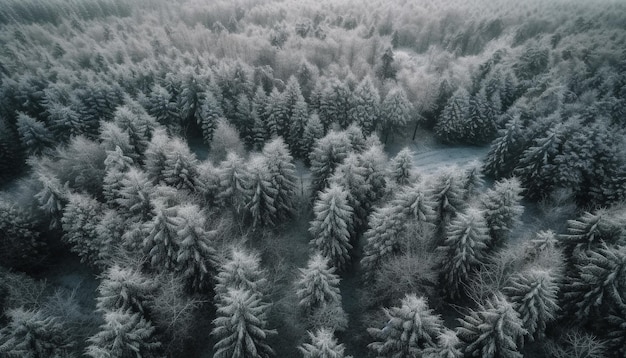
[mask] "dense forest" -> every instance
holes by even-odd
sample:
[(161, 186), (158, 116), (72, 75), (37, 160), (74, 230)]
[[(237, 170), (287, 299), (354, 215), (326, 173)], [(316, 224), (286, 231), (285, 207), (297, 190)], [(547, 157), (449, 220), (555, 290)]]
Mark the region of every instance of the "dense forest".
[[(275, 357), (486, 358), (626, 358), (626, 3), (622, 0), (472, 0), (306, 0), (0, 0), (0, 357), (180, 357), (261, 358)], [(440, 155), (449, 148), (478, 154), (474, 161)]]

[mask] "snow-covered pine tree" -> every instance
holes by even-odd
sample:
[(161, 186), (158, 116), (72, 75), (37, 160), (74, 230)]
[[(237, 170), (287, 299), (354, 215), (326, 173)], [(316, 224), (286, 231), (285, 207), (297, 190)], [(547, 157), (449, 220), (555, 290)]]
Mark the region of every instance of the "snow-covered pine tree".
[(229, 289), (242, 289), (248, 291), (253, 294), (258, 294), (262, 296), (268, 291), (266, 273), (262, 268), (259, 255), (241, 248), (232, 248), (230, 255), (226, 261), (220, 266), (219, 271), (216, 277), (217, 282), (215, 287), (216, 301), (220, 300), (227, 295)]
[(602, 322), (605, 324), (608, 331), (607, 335), (608, 339), (608, 343), (613, 347), (623, 356), (626, 352), (626, 311), (620, 310), (621, 311), (616, 311), (609, 315), (606, 321), (608, 322)]
[(288, 122), (288, 110), (285, 96), (275, 88), (274, 88), (267, 99), (265, 106), (265, 112), (267, 116), (266, 129), (270, 137), (285, 135), (288, 128), (285, 128)]
[(113, 151), (118, 147), (120, 148), (124, 156), (130, 157), (134, 162), (138, 161), (139, 157), (130, 143), (130, 138), (128, 134), (114, 122), (102, 122), (100, 126), (100, 133), (99, 137), (102, 147), (107, 151)]
[(408, 124), (411, 118), (412, 106), (407, 97), (402, 87), (395, 87), (389, 91), (382, 102), (380, 114), (381, 115), (382, 129), (385, 144), (387, 142), (389, 135), (393, 135), (395, 132), (399, 132), (402, 128)]
[(315, 143), (313, 150), (309, 156), (311, 167), (312, 182), (311, 187), (311, 197), (314, 199), (328, 184), (330, 178), (334, 172), (335, 168), (348, 156), (351, 148), (349, 140), (345, 133), (332, 131)]
[(433, 225), (436, 219), (436, 214), (434, 210), (435, 204), (431, 196), (423, 186), (424, 185), (418, 183), (407, 187), (395, 195), (391, 205), (397, 209), (405, 219), (423, 226), (428, 224)]
[(92, 358), (115, 357), (122, 357), (145, 358), (157, 357), (161, 343), (156, 340), (155, 328), (150, 322), (143, 318), (141, 313), (133, 312), (129, 310), (116, 310), (110, 311), (106, 310), (104, 314), (104, 323), (100, 327), (100, 331), (96, 334), (88, 339), (89, 346), (86, 349), (86, 355)]
[(155, 84), (152, 89), (144, 105), (148, 113), (155, 118), (157, 122), (166, 127), (171, 135), (181, 135), (182, 133), (180, 114), (177, 110), (173, 95), (165, 88), (159, 84)]
[(40, 310), (27, 310), (23, 308), (8, 309), (5, 313), (9, 321), (6, 326), (0, 330), (0, 355), (4, 357), (36, 358), (41, 357), (64, 357), (69, 353), (69, 349), (72, 345), (67, 336), (66, 330), (58, 319), (48, 315)]
[(437, 345), (434, 347), (429, 347), (423, 350), (423, 358), (462, 358), (463, 354), (460, 349), (460, 341), (456, 333), (456, 332), (444, 328), (437, 338)]
[(572, 263), (576, 260), (576, 256), (600, 248), (603, 244), (611, 245), (617, 243), (626, 234), (625, 230), (621, 228), (619, 221), (612, 217), (608, 211), (600, 209), (593, 213), (584, 212), (579, 219), (567, 221), (567, 233), (559, 235), (559, 240), (564, 249), (564, 253), (568, 261)]
[(472, 310), (464, 318), (460, 319), (461, 326), (457, 330), (457, 335), (461, 339), (465, 357), (500, 358), (521, 358), (524, 356), (519, 352), (519, 348), (516, 343), (520, 341), (521, 337), (528, 332), (522, 326), (523, 323), (518, 314), (511, 303), (506, 300), (503, 296), (497, 295), (490, 299), (483, 305), (481, 304), (476, 310)]
[(220, 168), (220, 191), (218, 198), (224, 205), (232, 207), (237, 214), (241, 214), (246, 204), (248, 188), (250, 184), (250, 175), (246, 164), (240, 156), (234, 152), (230, 152), (227, 156), (226, 160), (221, 163)]
[(187, 280), (192, 291), (201, 291), (209, 287), (210, 276), (217, 266), (218, 260), (215, 249), (212, 245), (211, 240), (215, 235), (215, 232), (205, 230), (206, 218), (198, 206), (193, 204), (187, 204), (179, 207), (178, 212), (179, 219), (177, 223), (177, 233), (179, 240), (177, 256), (176, 270)]
[(147, 176), (141, 169), (131, 168), (121, 176), (120, 187), (115, 196), (115, 203), (119, 206), (121, 214), (130, 222), (143, 222), (150, 219), (152, 210), (151, 203), (151, 195), (153, 187)]
[(351, 106), (349, 111), (350, 121), (352, 123), (357, 123), (362, 129), (364, 134), (368, 135), (374, 132), (379, 123), (380, 109), (380, 96), (370, 77), (366, 76), (359, 84), (353, 93), (351, 100)]
[(340, 278), (335, 273), (335, 267), (329, 267), (328, 259), (320, 253), (315, 253), (309, 260), (306, 268), (300, 269), (300, 275), (295, 283), (296, 293), (299, 301), (298, 305), (305, 313), (309, 314), (325, 306), (332, 306), (336, 305), (341, 306), (341, 297), (339, 289)]
[(465, 179), (460, 171), (455, 167), (451, 168), (445, 169), (440, 172), (435, 179), (434, 183), (431, 183), (432, 197), (435, 203), (435, 207), (437, 218), (436, 223), (441, 228), (445, 228), (450, 221), (456, 214), (464, 209), (466, 205), (464, 198), (466, 197), (464, 187)]
[(497, 127), (495, 119), (495, 112), (490, 101), (486, 98), (484, 93), (482, 91), (470, 97), (469, 102), (469, 109), (464, 133), (458, 133), (461, 135), (458, 140), (472, 144), (484, 144), (490, 142), (497, 133)]
[(309, 155), (312, 151), (318, 139), (324, 137), (325, 133), (323, 125), (319, 117), (316, 113), (312, 113), (309, 117), (305, 128), (303, 133), (302, 142), (302, 146), (303, 154), (305, 162), (309, 163)]
[(106, 261), (110, 258), (110, 248), (108, 242), (101, 242), (97, 234), (96, 228), (103, 212), (103, 207), (98, 201), (84, 194), (74, 193), (68, 193), (68, 203), (65, 207), (61, 221), (64, 233), (63, 240), (69, 244), (72, 251), (79, 255), (82, 261), (94, 266), (98, 267), (106, 265)]
[(115, 265), (107, 269), (98, 287), (98, 294), (96, 306), (98, 310), (104, 313), (117, 310), (135, 312), (140, 313), (145, 315), (148, 302), (152, 296), (156, 293), (158, 287), (153, 278), (149, 277), (134, 269), (122, 267)]
[(113, 120), (120, 128), (128, 134), (131, 146), (138, 157), (142, 158), (150, 140), (153, 132), (157, 125), (155, 119), (146, 113), (146, 111), (138, 103), (133, 100), (127, 99), (125, 105), (117, 108), (115, 111)]
[(320, 108), (319, 113), (320, 119), (325, 129), (329, 128), (333, 122), (338, 123), (341, 128), (345, 128), (351, 123), (349, 113), (351, 106), (351, 92), (349, 87), (343, 82), (338, 79), (334, 78), (327, 82), (321, 94), (320, 101)]
[(254, 148), (254, 125), (255, 117), (253, 116), (252, 105), (250, 100), (246, 94), (240, 94), (237, 98), (235, 110), (235, 117), (231, 121), (241, 136), (248, 149)]
[(374, 210), (369, 217), (369, 228), (365, 233), (366, 244), (364, 248), (363, 258), (361, 259), (361, 263), (366, 279), (372, 279), (377, 269), (380, 265), (383, 259), (392, 254), (400, 249), (401, 245), (400, 239), (405, 227), (405, 217), (398, 213), (397, 207), (391, 206), (384, 206)]
[(350, 141), (352, 150), (355, 153), (362, 153), (366, 149), (367, 145), (366, 138), (363, 133), (362, 128), (356, 123), (351, 123), (343, 132), (347, 135)]
[(350, 242), (350, 230), (353, 224), (353, 211), (348, 202), (348, 193), (340, 186), (332, 183), (331, 186), (322, 192), (316, 201), (313, 210), (315, 218), (311, 221), (309, 231), (313, 237), (310, 244), (330, 261), (331, 265), (339, 270), (344, 270), (351, 260), (349, 251), (353, 248)]
[(308, 105), (301, 96), (294, 105), (289, 122), (289, 134), (288, 139), (289, 147), (294, 156), (298, 158), (306, 158), (308, 153), (304, 139), (304, 135), (309, 119)]
[(66, 202), (67, 191), (68, 189), (62, 185), (60, 181), (54, 174), (41, 171), (37, 172), (37, 180), (41, 183), (42, 187), (35, 195), (39, 208), (44, 212), (46, 217), (49, 221), (49, 228), (52, 229), (59, 228), (61, 224), (61, 219), (63, 212), (63, 208)]
[(515, 177), (508, 179), (503, 179), (495, 183), (494, 187), (486, 191), (481, 197), (482, 207), (484, 210), (484, 214), (491, 239), (491, 246), (499, 246), (508, 238), (511, 231), (522, 215), (524, 208), (520, 203), (522, 198), (521, 195), (522, 189), (519, 182)]
[(257, 113), (256, 109), (253, 108), (252, 112), (252, 116), (254, 121), (254, 125), (252, 129), (253, 143), (253, 148), (258, 149), (262, 148), (264, 144), (269, 137), (265, 124)]
[(143, 250), (146, 254), (150, 266), (157, 271), (163, 270), (167, 271), (175, 269), (177, 256), (179, 240), (177, 233), (177, 229), (180, 219), (178, 216), (178, 206), (170, 207), (158, 200), (152, 202), (152, 219), (144, 224), (145, 237), (143, 240)]
[(339, 185), (347, 193), (347, 201), (353, 215), (351, 220), (352, 224), (348, 226), (349, 234), (354, 238), (357, 231), (366, 224), (367, 217), (370, 209), (366, 207), (367, 200), (369, 195), (370, 187), (366, 182), (365, 173), (365, 168), (361, 167), (357, 155), (352, 152), (336, 169), (330, 180), (330, 185)]
[(268, 172), (272, 186), (277, 190), (274, 200), (274, 205), (276, 209), (276, 216), (279, 220), (283, 220), (289, 217), (295, 210), (297, 191), (296, 183), (297, 181), (293, 159), (281, 137), (269, 141), (263, 148), (262, 153), (264, 157), (264, 162), (267, 167)]
[(577, 274), (564, 288), (565, 309), (573, 314), (578, 321), (586, 322), (591, 319), (599, 319), (606, 316), (610, 310), (623, 310), (626, 302), (626, 246), (609, 247), (605, 246), (589, 252), (584, 261), (577, 265)]
[(171, 139), (163, 129), (156, 129), (153, 133), (152, 137), (145, 152), (145, 161), (144, 168), (150, 179), (154, 184), (160, 183), (164, 183), (164, 175), (163, 173), (166, 168), (166, 161), (167, 157), (166, 155), (169, 151), (169, 144)]
[(437, 136), (443, 140), (450, 143), (462, 142), (465, 138), (467, 129), (467, 125), (470, 109), (470, 94), (463, 88), (459, 88), (448, 101), (441, 115), (438, 119), (434, 129)]
[(533, 269), (514, 275), (508, 286), (504, 288), (504, 292), (518, 313), (522, 322), (522, 326), (527, 330), (527, 335), (531, 341), (535, 339), (542, 339), (545, 335), (546, 325), (556, 318), (556, 314), (559, 308), (557, 301), (558, 285), (553, 275), (549, 270), (541, 269)]
[(334, 332), (326, 328), (321, 328), (313, 332), (307, 331), (310, 343), (304, 343), (297, 348), (302, 354), (303, 358), (344, 358), (345, 348), (343, 344), (339, 344), (337, 340), (334, 336)]
[(37, 155), (44, 154), (51, 150), (54, 144), (54, 139), (53, 135), (44, 124), (24, 113), (18, 113), (17, 118), (17, 129), (23, 149), (30, 155)]
[(122, 187), (121, 182), (124, 177), (126, 172), (130, 169), (133, 164), (132, 158), (125, 156), (120, 147), (116, 146), (114, 150), (106, 150), (107, 156), (104, 162), (106, 175), (103, 179), (103, 195), (109, 205), (114, 204), (115, 200), (119, 196), (119, 191)]
[(268, 358), (274, 356), (274, 351), (267, 343), (268, 336), (276, 334), (276, 331), (267, 329), (267, 316), (270, 306), (262, 301), (262, 296), (242, 288), (229, 288), (217, 303), (217, 317), (213, 322), (214, 327), (211, 334), (217, 341), (214, 347), (214, 358)]
[(278, 194), (277, 188), (273, 185), (266, 161), (263, 156), (255, 156), (248, 161), (249, 178), (248, 179), (248, 186), (246, 194), (246, 209), (252, 219), (252, 226), (273, 226), (277, 224), (277, 215), (276, 198)]
[(465, 191), (465, 196), (466, 200), (471, 200), (480, 190), (484, 185), (484, 178), (483, 174), (481, 170), (481, 165), (479, 161), (475, 160), (470, 162), (464, 170), (464, 183), (463, 187)]
[(524, 131), (522, 122), (517, 115), (507, 123), (504, 129), (499, 132), (499, 136), (492, 143), (489, 151), (485, 159), (484, 170), (486, 174), (496, 179), (509, 177), (513, 172), (524, 149)]
[(391, 165), (391, 175), (395, 182), (399, 185), (409, 185), (413, 180), (415, 176), (413, 172), (414, 168), (414, 164), (413, 159), (414, 154), (407, 146), (399, 152), (396, 155), (392, 160)]
[(184, 189), (190, 192), (196, 192), (202, 184), (198, 182), (198, 161), (195, 155), (190, 150), (187, 144), (182, 139), (174, 138), (169, 141), (163, 165), (162, 175), (164, 183), (177, 189)]
[(373, 205), (386, 194), (388, 168), (389, 160), (382, 145), (378, 140), (377, 136), (375, 135), (368, 137), (369, 142), (364, 145), (368, 148), (358, 155), (359, 164), (364, 170), (366, 184), (369, 188), (366, 205), (365, 203), (366, 208), (370, 207)]
[(513, 173), (519, 177), (522, 186), (525, 190), (525, 196), (532, 199), (536, 199), (541, 198), (550, 193), (557, 181), (556, 174), (555, 158), (559, 154), (561, 145), (566, 134), (566, 129), (563, 124), (557, 123), (547, 130), (543, 136), (535, 139), (532, 145), (525, 150), (521, 156), (518, 164)]
[(46, 104), (46, 110), (48, 117), (48, 123), (50, 123), (50, 128), (52, 132), (59, 141), (65, 141), (71, 137), (83, 134), (85, 130), (84, 126), (78, 113), (73, 108), (54, 102), (50, 102)]
[(437, 249), (443, 252), (444, 256), (441, 266), (441, 278), (444, 291), (449, 298), (456, 298), (460, 297), (473, 269), (478, 265), (486, 261), (487, 244), (489, 240), (489, 236), (483, 212), (475, 208), (470, 207), (464, 212), (457, 215), (450, 223), (446, 230), (446, 237), (442, 245)]
[(196, 120), (202, 131), (203, 138), (206, 144), (210, 146), (215, 128), (217, 127), (217, 123), (219, 119), (224, 117), (222, 109), (219, 103), (211, 91), (207, 89), (199, 103), (199, 109), (196, 115)]
[(367, 346), (379, 357), (421, 357), (425, 349), (436, 347), (436, 339), (442, 333), (444, 328), (442, 319), (437, 315), (428, 306), (427, 300), (414, 294), (408, 294), (401, 300), (400, 307), (394, 307), (383, 310), (388, 320), (383, 328), (368, 328), (368, 333), (376, 340)]

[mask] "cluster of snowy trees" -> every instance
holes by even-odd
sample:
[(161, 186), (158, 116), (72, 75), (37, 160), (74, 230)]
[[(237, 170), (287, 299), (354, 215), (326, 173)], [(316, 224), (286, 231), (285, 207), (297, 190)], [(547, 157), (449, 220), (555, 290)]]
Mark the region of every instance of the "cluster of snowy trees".
[[(125, 2), (116, 0), (58, 1), (7, 0), (0, 10), (0, 178), (0, 260), (0, 357), (151, 357), (210, 354), (219, 357), (303, 356), (308, 358), (361, 356), (392, 357), (519, 357), (530, 354), (558, 357), (617, 357), (626, 354), (626, 219), (625, 84), (625, 5), (616, 0), (600, 5), (529, 0), (511, 12), (505, 0), (471, 5), (459, 0), (439, 4), (350, 1), (297, 1)], [(428, 144), (432, 139), (454, 144), (491, 146), (484, 162), (427, 173), (414, 166), (415, 152), (392, 145), (411, 136)], [(28, 276), (45, 277), (55, 256), (78, 258), (95, 273), (95, 310), (72, 294)]]

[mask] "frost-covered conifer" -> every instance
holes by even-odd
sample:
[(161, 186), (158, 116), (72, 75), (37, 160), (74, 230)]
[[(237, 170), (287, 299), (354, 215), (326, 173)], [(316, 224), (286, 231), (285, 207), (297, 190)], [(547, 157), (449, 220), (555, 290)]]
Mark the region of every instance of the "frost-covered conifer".
[(382, 146), (378, 141), (377, 136), (374, 135), (367, 138), (372, 142), (365, 145), (367, 149), (358, 155), (359, 166), (363, 168), (365, 177), (365, 183), (370, 189), (368, 193), (366, 207), (371, 206), (385, 195), (387, 186), (387, 177), (389, 160)]
[(180, 219), (178, 216), (178, 207), (168, 207), (165, 203), (158, 201), (153, 201), (152, 216), (151, 220), (143, 224), (143, 231), (145, 234), (143, 241), (143, 249), (147, 256), (150, 266), (156, 270), (170, 270), (175, 269), (179, 242), (177, 233), (177, 229)]
[(17, 128), (22, 146), (29, 155), (37, 155), (44, 154), (51, 149), (54, 144), (54, 139), (52, 133), (40, 122), (24, 113), (18, 113), (17, 120)]
[(89, 345), (86, 350), (86, 355), (93, 358), (116, 357), (130, 357), (134, 358), (155, 357), (162, 344), (156, 340), (155, 327), (148, 321), (143, 318), (141, 313), (133, 312), (129, 310), (107, 310), (104, 315), (104, 323), (97, 334), (88, 339)]
[(216, 279), (217, 283), (215, 288), (216, 298), (218, 301), (223, 297), (227, 295), (229, 289), (242, 289), (248, 291), (253, 294), (263, 295), (268, 289), (267, 284), (266, 273), (261, 267), (260, 258), (258, 254), (249, 252), (243, 249), (237, 248), (233, 248), (230, 253), (230, 257), (220, 266)]
[(300, 270), (300, 274), (295, 284), (300, 308), (305, 312), (310, 313), (325, 306), (340, 305), (341, 301), (339, 286), (340, 279), (334, 272), (336, 270), (328, 265), (328, 259), (319, 253), (315, 253), (309, 260), (306, 268)]
[(119, 193), (118, 193), (122, 186), (121, 182), (124, 177), (126, 172), (130, 169), (133, 164), (132, 158), (124, 155), (120, 147), (116, 145), (115, 150), (107, 151), (107, 157), (104, 162), (106, 175), (103, 179), (103, 195), (109, 204), (113, 204)]
[(248, 167), (249, 173), (248, 182), (248, 186), (246, 194), (246, 208), (252, 219), (252, 226), (273, 226), (277, 224), (276, 218), (277, 214), (276, 199), (278, 192), (277, 188), (273, 185), (269, 171), (264, 158), (261, 156), (257, 156), (248, 161)]
[(216, 233), (205, 231), (206, 218), (197, 205), (190, 204), (179, 207), (178, 212), (180, 219), (177, 223), (177, 233), (179, 240), (176, 268), (188, 282), (192, 290), (199, 291), (207, 287), (210, 279), (210, 272), (214, 271), (217, 265), (218, 259), (216, 255), (215, 249), (212, 245), (211, 240)]
[(289, 133), (288, 140), (289, 146), (294, 156), (300, 158), (306, 158), (308, 153), (304, 139), (304, 135), (309, 121), (309, 116), (307, 104), (301, 96), (294, 105), (289, 122)]
[(465, 198), (468, 200), (472, 199), (479, 191), (479, 190), (484, 184), (484, 178), (478, 161), (473, 161), (469, 163), (468, 167), (464, 169), (464, 183), (463, 187), (465, 191)]
[(381, 115), (384, 138), (384, 141), (387, 142), (388, 136), (399, 130), (410, 122), (412, 107), (404, 91), (401, 87), (396, 87), (389, 91), (382, 102), (381, 109)]
[(8, 324), (0, 331), (0, 355), (4, 357), (36, 358), (41, 357), (62, 357), (69, 353), (69, 348), (71, 348), (71, 344), (68, 339), (66, 330), (57, 318), (47, 315), (40, 310), (27, 310), (23, 308), (15, 308), (5, 312), (6, 316), (9, 320)]
[(624, 309), (624, 302), (626, 302), (626, 246), (607, 247), (603, 247), (587, 253), (588, 257), (577, 267), (578, 274), (564, 287), (566, 308), (573, 313), (578, 320), (585, 322), (590, 319), (603, 317), (607, 314), (607, 310), (617, 310)]
[(353, 247), (350, 243), (350, 230), (353, 223), (353, 211), (348, 202), (347, 193), (340, 185), (331, 184), (331, 186), (320, 194), (314, 205), (314, 219), (311, 221), (309, 231), (313, 237), (311, 243), (321, 254), (328, 258), (332, 266), (340, 270), (345, 269), (350, 260), (349, 250)]
[(460, 349), (460, 341), (457, 336), (456, 332), (444, 328), (437, 338), (437, 345), (434, 347), (429, 347), (423, 350), (423, 358), (462, 358), (463, 354)]
[(347, 201), (353, 215), (353, 224), (348, 227), (351, 235), (355, 235), (359, 227), (365, 224), (369, 211), (366, 205), (369, 194), (370, 187), (366, 182), (365, 174), (367, 170), (360, 165), (357, 155), (352, 153), (336, 168), (334, 173), (330, 180), (331, 185), (338, 185), (345, 190), (347, 197)]
[(575, 255), (593, 250), (601, 247), (605, 244), (613, 244), (618, 242), (624, 235), (624, 230), (620, 227), (620, 223), (616, 220), (605, 210), (600, 209), (593, 213), (585, 212), (577, 220), (567, 220), (567, 233), (560, 235), (559, 240), (563, 246), (566, 255), (566, 259), (572, 261)]
[(71, 137), (83, 134), (85, 130), (84, 125), (78, 113), (73, 108), (54, 102), (50, 102), (46, 104), (46, 110), (48, 117), (48, 121), (50, 124), (50, 129), (58, 140), (65, 141)]
[(38, 181), (42, 184), (42, 189), (35, 194), (39, 208), (44, 212), (50, 223), (49, 226), (52, 229), (60, 227), (63, 210), (66, 201), (67, 191), (68, 189), (62, 185), (59, 179), (52, 173), (39, 172), (37, 176)]
[(511, 231), (522, 215), (524, 208), (520, 203), (522, 198), (521, 195), (522, 189), (519, 182), (515, 177), (510, 179), (504, 179), (495, 183), (494, 188), (487, 190), (482, 197), (482, 207), (485, 211), (484, 214), (493, 245), (497, 246), (503, 243), (508, 237)]
[(108, 268), (98, 287), (97, 308), (102, 312), (108, 312), (117, 310), (135, 312), (146, 314), (146, 310), (147, 302), (157, 289), (157, 285), (153, 279), (144, 275), (140, 272), (130, 268), (126, 268), (115, 265)]
[(268, 358), (274, 356), (274, 351), (267, 343), (268, 336), (276, 334), (276, 331), (267, 329), (267, 317), (269, 305), (263, 302), (261, 297), (258, 293), (254, 293), (242, 288), (230, 288), (217, 303), (217, 317), (213, 322), (214, 327), (211, 334), (217, 341), (214, 347), (214, 358)]
[(367, 135), (371, 134), (376, 128), (379, 123), (380, 107), (380, 96), (370, 77), (365, 77), (359, 84), (353, 93), (351, 100), (351, 106), (349, 112), (350, 122), (357, 123), (362, 129), (364, 134)]
[(166, 149), (165, 158), (163, 165), (162, 175), (164, 183), (177, 189), (184, 189), (191, 192), (195, 192), (199, 189), (201, 185), (198, 181), (198, 161), (193, 153), (189, 149), (188, 145), (180, 139), (175, 138), (170, 140), (169, 144)]
[(163, 129), (156, 129), (153, 134), (151, 139), (145, 152), (145, 163), (144, 167), (147, 174), (151, 181), (155, 184), (162, 182), (164, 184), (164, 175), (163, 173), (166, 167), (167, 154), (169, 150), (169, 144), (171, 139)]
[(436, 347), (436, 338), (442, 333), (444, 328), (442, 319), (429, 308), (426, 299), (422, 297), (418, 298), (415, 294), (409, 294), (402, 299), (399, 307), (394, 307), (383, 310), (388, 320), (383, 328), (369, 328), (368, 333), (376, 340), (367, 347), (380, 357), (418, 357), (422, 355), (425, 349)]
[(510, 285), (504, 288), (504, 291), (518, 313), (522, 322), (522, 326), (527, 330), (527, 334), (530, 340), (538, 339), (542, 339), (545, 335), (546, 324), (554, 320), (559, 307), (557, 303), (558, 284), (549, 270), (539, 269), (533, 269), (515, 275), (511, 280)]
[(334, 336), (334, 332), (332, 330), (325, 328), (321, 328), (313, 332), (307, 332), (310, 342), (311, 343), (303, 343), (298, 349), (302, 354), (303, 358), (344, 358), (344, 354), (345, 348), (343, 344), (339, 344), (337, 340)]
[(218, 120), (224, 116), (221, 106), (213, 94), (213, 93), (207, 90), (199, 104), (200, 106), (196, 116), (196, 120), (202, 131), (202, 135), (204, 140), (207, 145), (211, 144), (213, 138), (213, 134), (217, 126)]
[(150, 141), (153, 132), (156, 127), (156, 122), (154, 118), (147, 114), (143, 108), (136, 102), (132, 100), (127, 100), (127, 104), (116, 109), (113, 120), (122, 130), (128, 133), (130, 144), (133, 149), (135, 154), (140, 158), (142, 157)]
[(401, 150), (393, 159), (391, 163), (391, 174), (396, 183), (400, 185), (407, 185), (411, 183), (414, 175), (413, 173), (414, 165), (413, 158), (414, 154), (408, 147)]
[(351, 95), (350, 88), (343, 82), (337, 79), (332, 79), (326, 83), (326, 85), (321, 93), (320, 102), (320, 108), (319, 113), (320, 119), (325, 129), (328, 129), (333, 122), (338, 123), (342, 128), (346, 128), (351, 123), (349, 113), (351, 106)]
[(135, 222), (149, 220), (151, 215), (151, 195), (153, 187), (146, 174), (140, 170), (135, 168), (131, 168), (121, 176), (120, 187), (117, 191), (115, 197), (115, 202), (121, 210), (121, 214), (125, 216), (130, 222)]
[(511, 303), (507, 301), (504, 297), (497, 295), (490, 299), (483, 305), (481, 305), (475, 310), (470, 311), (470, 313), (460, 320), (461, 325), (457, 330), (458, 337), (463, 341), (463, 351), (466, 357), (499, 358), (523, 358), (516, 343), (519, 342), (521, 337), (528, 332), (522, 326), (523, 323), (518, 314)]
[(447, 224), (456, 214), (464, 209), (466, 204), (464, 199), (465, 197), (464, 183), (465, 181), (462, 175), (457, 168), (450, 168), (442, 171), (436, 178), (431, 188), (437, 216), (437, 223), (444, 228)]
[(523, 149), (524, 138), (522, 121), (517, 117), (513, 117), (506, 125), (505, 129), (501, 130), (498, 137), (492, 142), (490, 150), (487, 155), (484, 166), (484, 170), (486, 174), (497, 179), (509, 177), (516, 166)]
[(110, 256), (108, 242), (101, 242), (97, 234), (96, 228), (100, 220), (103, 210), (102, 204), (87, 195), (75, 193), (70, 193), (68, 196), (68, 203), (65, 207), (61, 221), (64, 233), (63, 238), (71, 247), (71, 250), (76, 253), (81, 257), (81, 261), (97, 266), (104, 265)]
[(398, 210), (392, 206), (385, 206), (375, 210), (369, 217), (369, 228), (365, 233), (366, 244), (361, 262), (366, 277), (372, 278), (376, 269), (380, 266), (382, 259), (390, 255), (399, 249), (401, 244), (400, 239), (405, 227), (405, 217), (398, 214)]
[(284, 136), (289, 128), (285, 128), (288, 122), (288, 109), (285, 96), (275, 88), (274, 88), (269, 96), (265, 105), (265, 112), (267, 116), (266, 126), (267, 132), (270, 137), (277, 136)]
[(441, 264), (441, 269), (443, 288), (447, 295), (452, 298), (456, 298), (461, 296), (463, 291), (463, 285), (467, 283), (473, 269), (478, 265), (485, 262), (486, 258), (487, 243), (489, 239), (488, 231), (483, 214), (480, 210), (473, 208), (468, 208), (464, 213), (460, 213), (452, 221), (447, 228), (446, 235), (443, 245), (439, 248), (445, 256)]
[(250, 183), (250, 174), (246, 164), (240, 156), (233, 152), (229, 152), (225, 161), (220, 164), (220, 191), (218, 198), (225, 204), (234, 208), (235, 212), (240, 214), (245, 207)]
[(262, 153), (264, 157), (264, 162), (267, 167), (268, 172), (272, 185), (276, 190), (276, 195), (274, 199), (274, 205), (276, 209), (276, 217), (280, 220), (285, 219), (293, 213), (295, 209), (295, 203), (297, 192), (296, 183), (297, 181), (293, 159), (282, 138), (276, 138), (266, 144), (263, 148)]
[(304, 156), (305, 161), (309, 161), (309, 155), (312, 151), (318, 139), (322, 138), (325, 134), (324, 128), (320, 119), (316, 113), (312, 113), (309, 117), (303, 133), (302, 142), (303, 158)]
[(332, 131), (317, 141), (309, 157), (311, 164), (312, 183), (311, 188), (313, 198), (317, 197), (318, 193), (322, 191), (328, 184), (330, 178), (334, 172), (335, 168), (348, 156), (351, 148), (349, 140), (345, 133)]
[(437, 136), (447, 142), (462, 142), (466, 134), (470, 108), (470, 94), (463, 88), (459, 88), (448, 101), (441, 115), (438, 119), (437, 123), (434, 129)]
[(159, 84), (155, 84), (152, 88), (152, 90), (147, 99), (145, 106), (148, 113), (155, 118), (157, 122), (165, 126), (171, 135), (181, 134), (181, 126), (180, 128), (181, 119), (176, 107), (176, 103), (173, 99), (173, 95), (165, 88)]
[(255, 118), (253, 115), (252, 105), (250, 100), (246, 94), (240, 94), (237, 98), (235, 110), (235, 117), (231, 121), (241, 136), (247, 148), (252, 148), (254, 145), (254, 126)]
[(124, 156), (130, 157), (132, 161), (137, 161), (139, 158), (131, 144), (129, 134), (113, 122), (103, 122), (100, 126), (100, 134), (99, 138), (102, 146), (107, 152), (112, 151), (119, 147)]

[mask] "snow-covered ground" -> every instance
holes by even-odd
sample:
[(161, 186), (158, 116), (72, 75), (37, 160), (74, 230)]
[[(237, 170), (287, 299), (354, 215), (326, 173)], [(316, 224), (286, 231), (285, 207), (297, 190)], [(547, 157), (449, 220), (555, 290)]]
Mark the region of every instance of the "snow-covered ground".
[(488, 152), (489, 147), (454, 146), (452, 147), (436, 148), (415, 154), (414, 159), (415, 165), (419, 172), (425, 174), (430, 174), (442, 168), (455, 166), (464, 167), (476, 160), (482, 160)]

